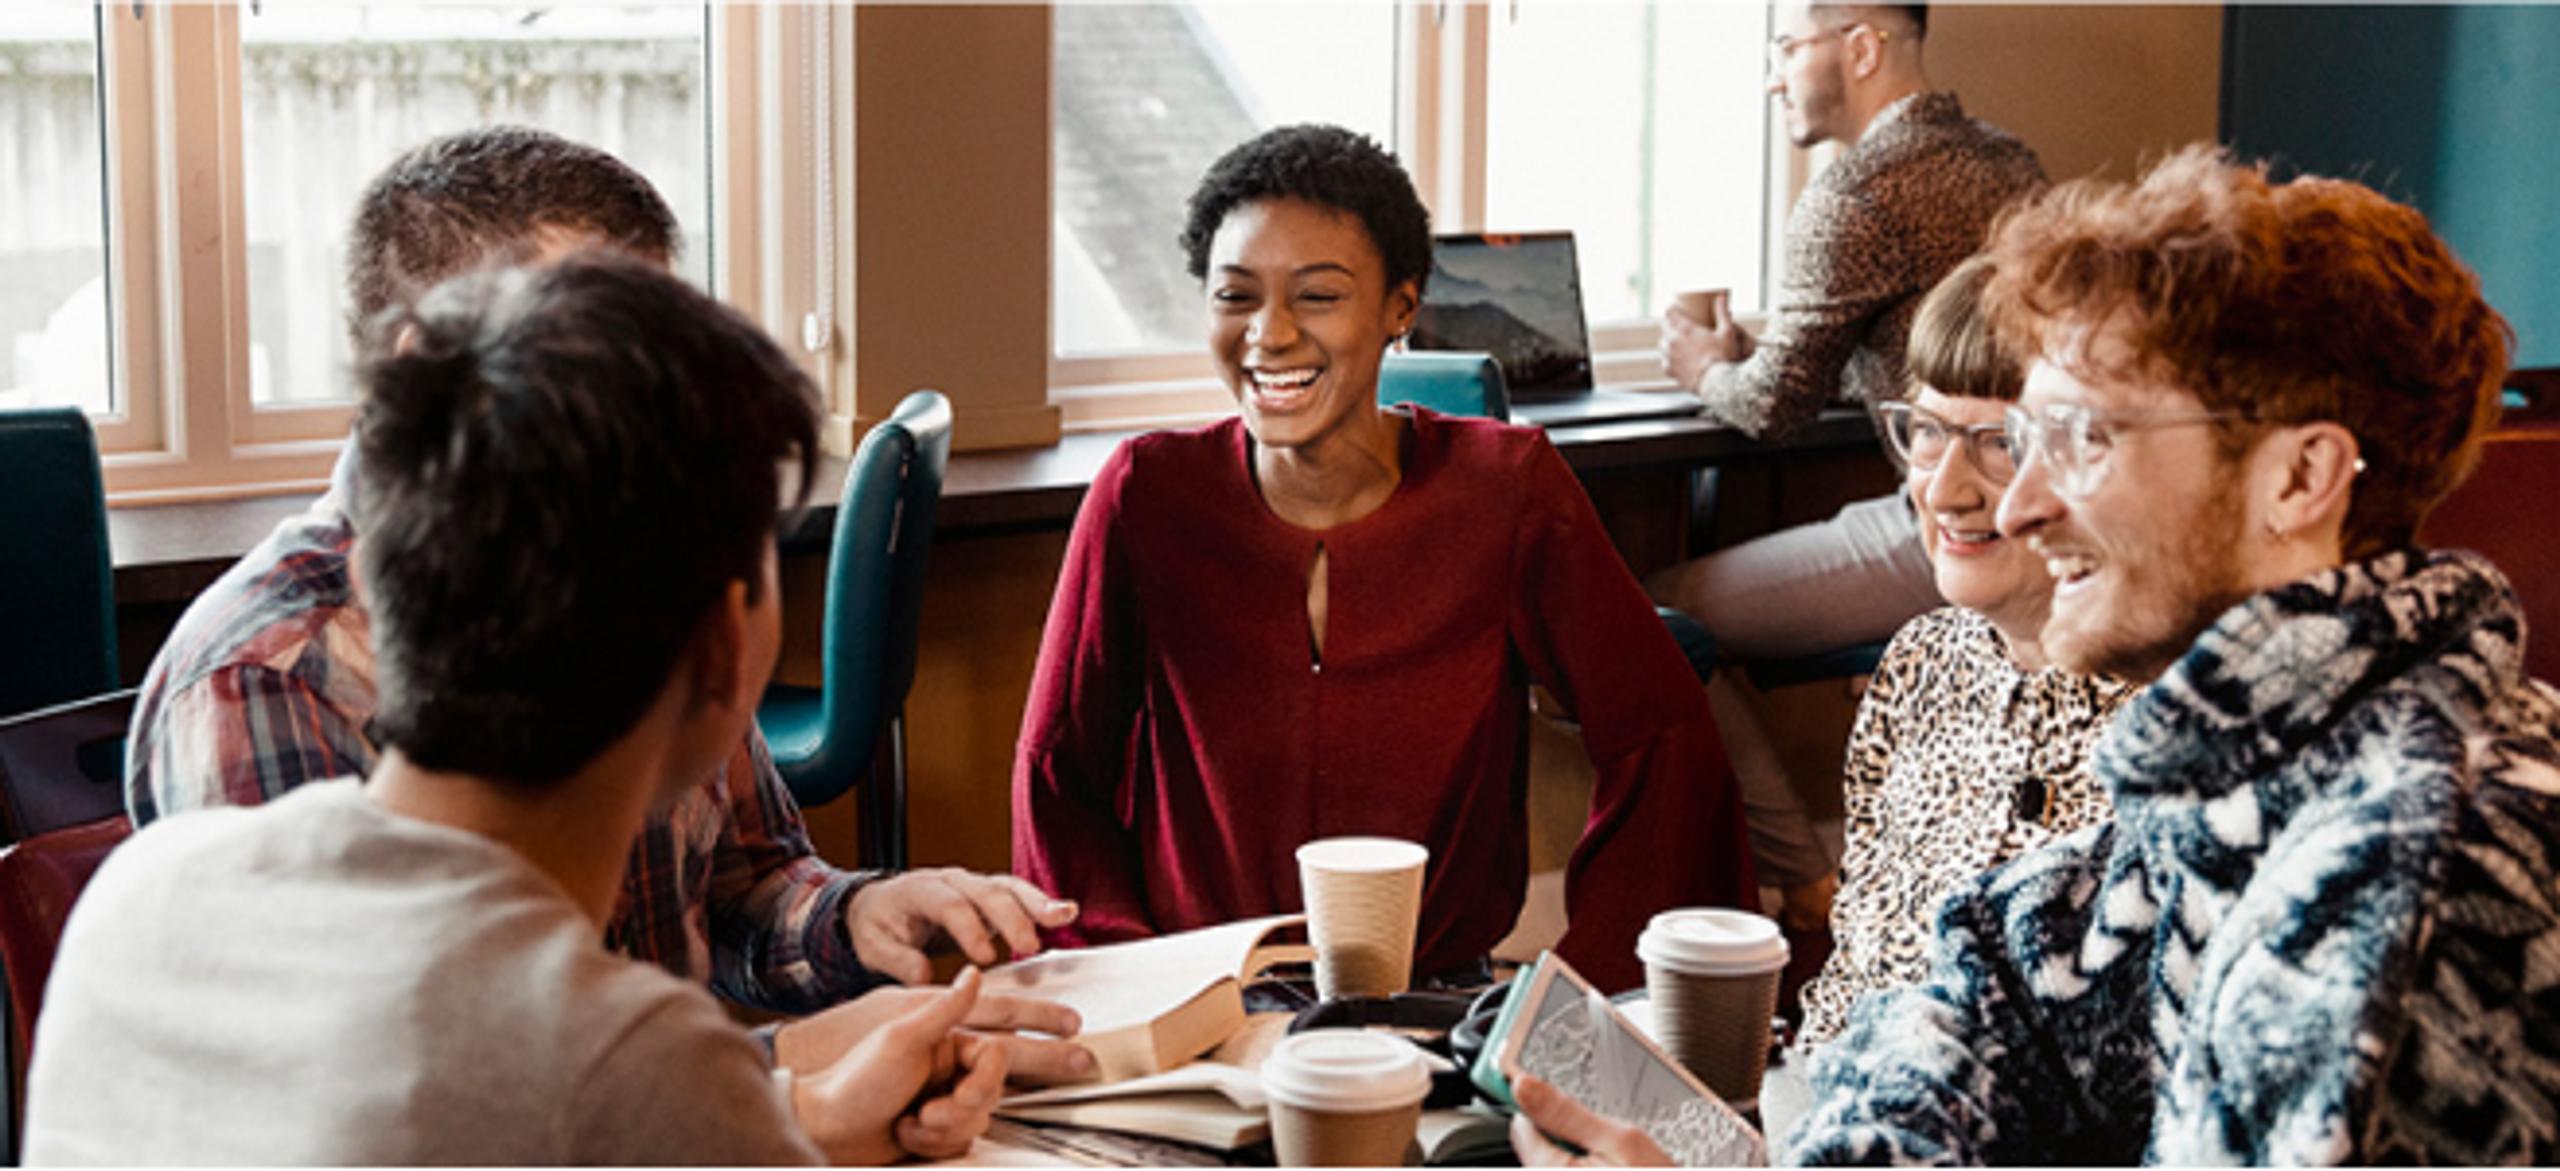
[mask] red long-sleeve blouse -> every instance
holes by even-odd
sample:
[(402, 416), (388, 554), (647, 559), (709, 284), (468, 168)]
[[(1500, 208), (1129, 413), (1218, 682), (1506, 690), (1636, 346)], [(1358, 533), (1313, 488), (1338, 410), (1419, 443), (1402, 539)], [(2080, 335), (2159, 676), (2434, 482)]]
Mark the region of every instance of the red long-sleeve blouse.
[[(1429, 846), (1415, 972), (1441, 971), (1482, 955), (1514, 925), (1526, 888), (1527, 684), (1542, 683), (1577, 715), (1598, 777), (1587, 822), (1566, 873), (1570, 928), (1559, 951), (1604, 989), (1641, 982), (1633, 944), (1649, 915), (1672, 906), (1751, 905), (1756, 897), (1738, 799), (1704, 693), (1621, 560), (1570, 470), (1538, 430), (1414, 411), (1404, 439), (1402, 481), (1372, 515), (1321, 532), (1295, 528), (1270, 512), (1252, 480), (1248, 435), (1238, 420), (1128, 440), (1098, 473), (1076, 522), (1050, 612), (1012, 777), (1014, 871), (1083, 908), (1059, 944), (1100, 943), (1300, 908), (1294, 848), (1317, 837), (1376, 833)], [(1309, 636), (1305, 584), (1319, 546), (1328, 552), (1328, 623), (1320, 660)]]

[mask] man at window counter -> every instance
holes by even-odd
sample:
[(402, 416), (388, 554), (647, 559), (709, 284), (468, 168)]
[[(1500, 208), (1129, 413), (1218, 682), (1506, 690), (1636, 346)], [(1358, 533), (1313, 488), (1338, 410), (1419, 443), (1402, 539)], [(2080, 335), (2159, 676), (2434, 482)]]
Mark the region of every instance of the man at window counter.
[[(2044, 181), (2036, 156), (2016, 138), (1966, 114), (1953, 92), (1933, 91), (1923, 65), (1927, 5), (1786, 3), (1776, 9), (1768, 78), (1795, 146), (1840, 143), (1840, 157), (1812, 178), (1791, 212), (1785, 234), (1785, 273), (1768, 326), (1756, 342), (1728, 317), (1703, 324), (1674, 311), (1662, 321), (1665, 372), (1701, 397), (1706, 416), (1764, 439), (1789, 433), (1837, 399), (1872, 408), (1902, 398), (1907, 334), (1922, 295), (1980, 246), (1997, 210)], [(1653, 574), (1646, 585), (1658, 602), (1679, 609), (1704, 627), (1719, 655), (1746, 660), (1810, 655), (1888, 638), (1905, 622), (1942, 604), (1910, 505), (1900, 492), (1848, 505), (1830, 520), (1789, 529)], [(1763, 880), (1786, 891), (1785, 919), (1792, 929), (1815, 930), (1827, 917), (1836, 864), (1785, 781), (1754, 769), (1742, 776)]]

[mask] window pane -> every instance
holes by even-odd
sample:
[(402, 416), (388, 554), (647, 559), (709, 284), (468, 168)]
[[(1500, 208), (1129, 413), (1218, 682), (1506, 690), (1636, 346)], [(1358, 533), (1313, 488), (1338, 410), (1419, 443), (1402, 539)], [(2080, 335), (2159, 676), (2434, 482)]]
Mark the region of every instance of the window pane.
[(0, 346), (0, 408), (75, 404), (95, 414), (114, 409), (108, 339), (109, 320), (102, 171), (104, 154), (99, 119), (99, 56), (94, 12), (86, 7), (40, 5), (12, 12), (0, 25), (0, 273)]
[(1762, 65), (1768, 18), (1762, 5), (1676, 3), (1524, 3), (1494, 14), (1488, 64), (1487, 228), (1498, 230), (1572, 229), (1577, 233), (1587, 316), (1594, 325), (1656, 316), (1675, 293), (1690, 288), (1731, 287), (1737, 309), (1759, 307), (1766, 112)]
[(478, 125), (527, 124), (612, 152), (642, 172), (676, 211), (683, 237), (678, 269), (699, 285), (708, 271), (708, 134), (704, 72), (705, 9), (701, 4), (539, 5), (443, 4), (384, 6), (269, 0), (242, 18), (252, 402), (263, 406), (347, 400), (351, 354), (344, 289), (347, 227), (364, 184), (403, 151), (439, 135)]
[(1200, 291), (1188, 274), (1177, 242), (1188, 197), (1202, 172), (1222, 153), (1265, 128), (1297, 122), (1329, 122), (1358, 130), (1393, 145), (1397, 6), (1371, 3), (1059, 5), (1053, 16), (1054, 153), (1053, 344), (1060, 354), (1198, 348), (1202, 336)]

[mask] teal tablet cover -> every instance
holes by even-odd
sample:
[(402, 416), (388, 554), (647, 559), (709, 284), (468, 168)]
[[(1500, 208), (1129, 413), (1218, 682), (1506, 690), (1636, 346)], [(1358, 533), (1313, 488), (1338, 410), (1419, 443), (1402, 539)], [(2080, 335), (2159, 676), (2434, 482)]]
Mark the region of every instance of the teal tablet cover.
[(1497, 1054), (1501, 1052), (1504, 1040), (1517, 1021), (1523, 1008), (1532, 998), (1526, 993), (1534, 986), (1536, 974), (1550, 953), (1542, 951), (1538, 956), (1515, 972), (1503, 1005), (1470, 1072), (1470, 1081), (1490, 1099), (1507, 1108), (1515, 1108), (1508, 1079), (1498, 1067)]

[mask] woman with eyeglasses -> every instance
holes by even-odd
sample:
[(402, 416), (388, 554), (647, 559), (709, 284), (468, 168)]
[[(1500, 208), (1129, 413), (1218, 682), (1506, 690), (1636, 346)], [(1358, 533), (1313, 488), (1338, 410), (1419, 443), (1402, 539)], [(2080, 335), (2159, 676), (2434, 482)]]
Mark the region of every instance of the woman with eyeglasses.
[[(1846, 849), (1832, 919), (1835, 948), (1820, 974), (1805, 987), (1798, 1055), (1839, 1035), (1861, 996), (1922, 978), (1936, 905), (1956, 883), (2112, 814), (2105, 794), (2088, 773), (2088, 751), (2130, 689), (2113, 681), (2072, 675), (2048, 665), (2038, 643), (2054, 584), (2041, 558), (1997, 529), (1994, 514), (2016, 469), (2005, 416), (2022, 391), (2020, 367), (1996, 345), (1979, 303), (1993, 266), (1981, 255), (1959, 265), (1928, 294), (1917, 311), (1906, 352), (1912, 397), (1878, 408), (1888, 443), (1902, 466), (1936, 585), (1951, 604), (1913, 619), (1894, 636), (1860, 704), (1845, 762)], [(1521, 1097), (1530, 1122), (1614, 1161), (1662, 1162), (1640, 1133), (1600, 1120), (1541, 1087)], [(1514, 1146), (1531, 1166), (1559, 1151), (1525, 1123), (1514, 1130)]]
[(1994, 523), (2001, 495), (2016, 469), (2004, 417), (2022, 390), (2018, 364), (1999, 350), (1980, 311), (1979, 297), (1993, 270), (1985, 256), (1960, 265), (1927, 296), (1916, 316), (1908, 357), (1913, 397), (1879, 409), (1888, 443), (1901, 462), (1937, 586), (1951, 605), (1912, 620), (1892, 640), (1861, 704), (1844, 767), (1847, 844), (1832, 924), (1837, 947), (1819, 976), (1804, 989), (1803, 1044), (1818, 1045), (1840, 1032), (1859, 996), (1923, 976), (1934, 907), (1954, 883), (2110, 814), (2106, 795), (2087, 773), (2087, 751), (2129, 689), (2112, 681), (2073, 675), (2048, 665), (2038, 642), (2054, 584), (2041, 558)]

